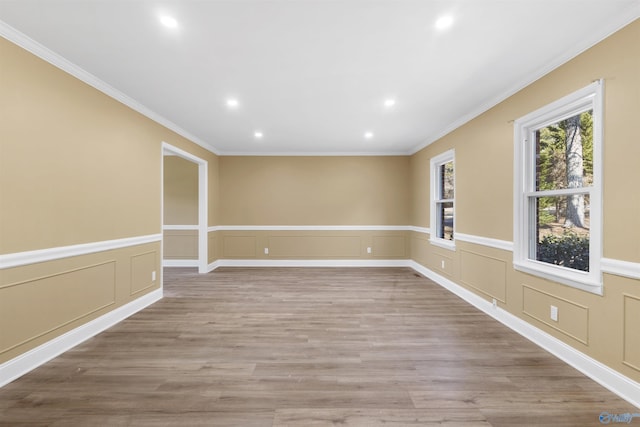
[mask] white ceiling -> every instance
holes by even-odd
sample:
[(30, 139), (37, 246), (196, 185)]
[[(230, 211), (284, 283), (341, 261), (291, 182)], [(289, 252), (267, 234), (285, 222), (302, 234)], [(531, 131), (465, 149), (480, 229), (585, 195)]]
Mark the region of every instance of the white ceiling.
[[(104, 88), (143, 112), (220, 154), (410, 154), (440, 137), (640, 16), (640, 0), (265, 0), (166, 0), (0, 0), (0, 34), (30, 46), (32, 39), (81, 69), (76, 74)], [(454, 25), (442, 32), (434, 28), (437, 18), (451, 13)], [(163, 13), (175, 17), (179, 27), (169, 30), (158, 21)], [(226, 106), (227, 97), (236, 97), (240, 104), (234, 111)], [(389, 96), (397, 101), (391, 109), (382, 105)], [(261, 141), (253, 137), (256, 129), (265, 133)], [(373, 132), (374, 136), (366, 140), (364, 132)]]

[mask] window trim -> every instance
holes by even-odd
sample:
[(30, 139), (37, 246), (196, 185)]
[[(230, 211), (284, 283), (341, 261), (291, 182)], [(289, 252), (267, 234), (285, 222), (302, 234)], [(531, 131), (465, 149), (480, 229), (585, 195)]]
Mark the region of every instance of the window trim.
[[(430, 227), (431, 231), (429, 240), (431, 244), (450, 250), (455, 250), (456, 229), (455, 225), (456, 221), (456, 174), (455, 149), (451, 149), (430, 159)], [(448, 201), (453, 202), (453, 239), (449, 240), (438, 237), (437, 202)], [(439, 191), (438, 182), (439, 184), (439, 167), (449, 162), (453, 162), (453, 166), (454, 180), (453, 184), (454, 190), (454, 195), (453, 199), (441, 199), (438, 197)]]
[[(515, 269), (553, 281), (601, 295), (603, 291), (601, 267), (602, 251), (602, 199), (603, 177), (602, 169), (603, 113), (603, 80), (598, 80), (583, 88), (526, 115), (514, 121), (514, 240), (513, 263)], [(532, 220), (528, 206), (528, 199), (534, 191), (535, 179), (535, 147), (533, 131), (573, 116), (589, 109), (593, 109), (593, 186), (577, 189), (571, 189), (571, 193), (582, 192), (590, 196), (590, 226), (589, 271), (585, 272), (530, 259), (529, 250), (531, 244), (530, 231)]]

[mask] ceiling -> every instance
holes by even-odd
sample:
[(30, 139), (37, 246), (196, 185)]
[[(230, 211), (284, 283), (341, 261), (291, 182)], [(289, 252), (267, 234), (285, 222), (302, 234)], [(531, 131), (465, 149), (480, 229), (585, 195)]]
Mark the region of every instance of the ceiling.
[[(181, 0), (177, 1), (117, 0), (0, 0), (0, 33), (68, 70), (163, 124), (219, 154), (330, 154), (410, 154), (439, 138), (640, 16), (640, 0), (248, 0)], [(441, 30), (435, 27), (438, 18), (451, 15), (453, 25)], [(178, 26), (170, 29), (160, 22), (162, 16), (173, 16)], [(226, 105), (230, 97), (238, 101), (236, 108)], [(387, 99), (396, 101), (393, 106), (384, 106)], [(253, 134), (262, 131), (262, 139)]]

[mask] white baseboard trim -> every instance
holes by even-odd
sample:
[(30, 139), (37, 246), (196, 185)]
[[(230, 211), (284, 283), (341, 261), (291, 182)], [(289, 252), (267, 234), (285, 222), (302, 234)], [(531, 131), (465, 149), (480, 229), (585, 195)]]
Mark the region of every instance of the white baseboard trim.
[(253, 259), (220, 259), (208, 265), (208, 272), (220, 267), (409, 267), (410, 261), (405, 259), (393, 260), (314, 260), (310, 259), (304, 260), (292, 260), (288, 259), (278, 260), (271, 259), (267, 260)]
[(196, 259), (192, 260), (172, 259), (164, 259), (162, 262), (162, 266), (165, 267), (198, 267), (200, 262)]
[(208, 232), (226, 231), (408, 231), (413, 228), (409, 226), (399, 225), (317, 225), (252, 225), (248, 226), (244, 225), (221, 225), (208, 227)]
[(557, 357), (633, 405), (640, 408), (640, 383), (636, 382), (579, 351), (501, 308), (494, 308), (491, 302), (468, 290), (446, 278), (430, 270), (414, 261), (410, 261), (410, 267), (422, 274), (466, 301), (467, 302)]
[(207, 267), (207, 272), (210, 272), (216, 269), (221, 266), (220, 264), (220, 260), (217, 260), (213, 262), (208, 264)]
[(163, 295), (162, 289), (158, 289), (143, 296), (131, 302), (70, 331), (0, 365), (0, 388), (70, 349), (103, 331), (161, 299)]

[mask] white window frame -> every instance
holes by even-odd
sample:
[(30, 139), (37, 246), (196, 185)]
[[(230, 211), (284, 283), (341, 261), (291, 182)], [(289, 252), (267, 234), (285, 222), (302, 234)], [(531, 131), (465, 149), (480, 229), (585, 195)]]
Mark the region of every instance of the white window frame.
[[(431, 202), (430, 211), (430, 243), (451, 250), (455, 250), (455, 243), (456, 229), (455, 225), (456, 219), (456, 205), (455, 201), (456, 191), (456, 175), (455, 150), (452, 149), (430, 159), (430, 181), (431, 185), (430, 198)], [(441, 224), (438, 224), (437, 205), (444, 202), (453, 202), (453, 240), (449, 240), (438, 237)], [(440, 177), (439, 170), (441, 166), (449, 162), (453, 162), (454, 184), (454, 199), (442, 199), (440, 193)]]
[[(513, 263), (515, 269), (553, 281), (602, 295), (602, 278), (601, 269), (602, 247), (602, 187), (603, 183), (602, 162), (603, 118), (603, 81), (599, 80), (581, 89), (514, 121), (514, 242)], [(535, 131), (549, 125), (576, 115), (587, 110), (593, 110), (593, 185), (580, 190), (590, 197), (590, 226), (589, 271), (586, 272), (531, 259), (529, 255), (533, 237), (530, 231), (535, 224), (535, 218), (527, 200), (534, 195), (554, 195), (567, 190), (535, 191)]]

